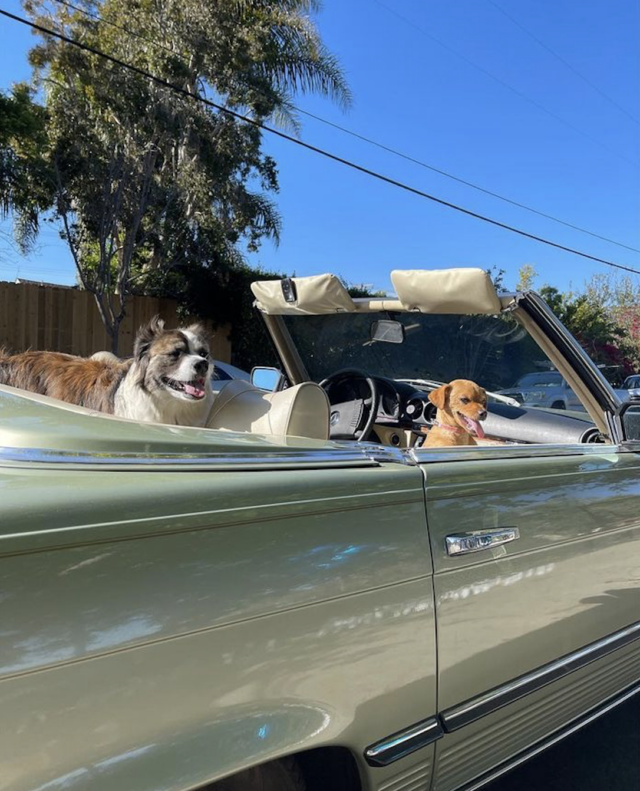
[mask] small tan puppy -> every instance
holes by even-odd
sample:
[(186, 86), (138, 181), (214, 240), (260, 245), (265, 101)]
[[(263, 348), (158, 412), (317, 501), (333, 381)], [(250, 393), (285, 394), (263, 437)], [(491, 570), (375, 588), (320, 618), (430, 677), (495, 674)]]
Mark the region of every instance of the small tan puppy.
[(483, 439), (485, 435), (480, 422), (487, 418), (487, 397), (484, 389), (472, 381), (468, 380), (458, 379), (440, 387), (429, 394), (429, 400), (437, 407), (436, 422), (428, 434), (422, 447), (435, 447), (477, 445), (476, 438)]

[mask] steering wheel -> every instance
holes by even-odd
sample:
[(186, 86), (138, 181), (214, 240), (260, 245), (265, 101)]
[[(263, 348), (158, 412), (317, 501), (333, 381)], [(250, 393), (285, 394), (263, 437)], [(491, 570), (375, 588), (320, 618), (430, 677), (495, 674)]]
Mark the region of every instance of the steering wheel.
[[(331, 405), (330, 434), (331, 438), (351, 439), (361, 442), (367, 440), (373, 427), (379, 409), (379, 395), (377, 386), (374, 379), (365, 372), (352, 368), (346, 368), (335, 372), (318, 383), (327, 393)], [(369, 396), (364, 398), (360, 397), (355, 397), (348, 401), (332, 404), (330, 392), (333, 386), (344, 383), (350, 380), (360, 380), (365, 382), (369, 389)]]

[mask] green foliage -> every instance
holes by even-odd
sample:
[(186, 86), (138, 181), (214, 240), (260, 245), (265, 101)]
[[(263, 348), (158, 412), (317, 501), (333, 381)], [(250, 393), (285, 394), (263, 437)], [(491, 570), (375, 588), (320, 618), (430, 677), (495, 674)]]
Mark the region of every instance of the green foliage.
[(589, 289), (582, 294), (562, 293), (550, 286), (544, 286), (539, 289), (539, 293), (562, 322), (578, 340), (589, 355), (598, 364), (604, 366), (603, 372), (613, 383), (618, 384), (628, 375), (640, 368), (640, 349), (627, 330), (618, 321), (615, 314), (595, 289)]
[(636, 347), (636, 356), (640, 356), (640, 280), (633, 278), (629, 275), (617, 276), (612, 273), (603, 273), (595, 275), (587, 282), (585, 292), (593, 301), (597, 301), (604, 306), (619, 326), (625, 330), (629, 342)]
[(503, 268), (499, 268), (494, 265), (486, 270), (486, 272), (490, 277), (497, 292), (505, 290), (504, 279), (506, 272)]
[[(578, 340), (589, 355), (602, 369), (605, 376), (615, 385), (619, 385), (626, 376), (640, 369), (640, 286), (630, 277), (618, 278), (609, 273), (594, 275), (585, 285), (584, 290), (563, 292), (547, 283), (536, 289), (555, 314)], [(534, 289), (537, 273), (534, 265), (526, 264), (520, 268), (517, 290)]]
[(341, 282), (349, 294), (353, 298), (383, 298), (387, 297), (387, 293), (382, 290), (373, 290), (366, 284), (354, 284), (342, 277), (340, 277)]
[(48, 137), (47, 132), (47, 115), (45, 109), (34, 102), (30, 88), (22, 83), (14, 86), (10, 94), (0, 93), (0, 216), (5, 217), (11, 214), (13, 218), (15, 240), (22, 253), (28, 252), (38, 234), (40, 214), (50, 207), (53, 199), (53, 182), (47, 158)]
[(535, 280), (538, 275), (534, 266), (530, 264), (525, 264), (519, 269), (518, 276), (518, 281), (516, 285), (516, 291), (525, 291), (533, 289)]

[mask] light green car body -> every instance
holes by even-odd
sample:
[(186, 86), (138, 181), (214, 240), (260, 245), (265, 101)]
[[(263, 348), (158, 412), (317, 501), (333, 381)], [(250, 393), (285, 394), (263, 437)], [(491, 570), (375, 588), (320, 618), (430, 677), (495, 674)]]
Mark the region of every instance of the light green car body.
[[(474, 789), (633, 693), (640, 684), (640, 451), (620, 436), (605, 444), (399, 451), (377, 447), (131, 423), (79, 413), (9, 388), (0, 388), (0, 631), (2, 642), (0, 674), (0, 790), (14, 791), (187, 791), (274, 759), (321, 750), (328, 770), (342, 770), (324, 788), (404, 791)], [(459, 557), (446, 554), (447, 535), (517, 527), (519, 540)]]

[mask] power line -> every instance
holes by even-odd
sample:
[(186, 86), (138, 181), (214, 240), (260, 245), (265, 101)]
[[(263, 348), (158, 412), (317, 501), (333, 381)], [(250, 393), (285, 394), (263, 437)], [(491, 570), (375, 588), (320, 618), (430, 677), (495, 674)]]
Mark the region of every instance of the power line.
[(431, 40), (443, 48), (514, 94), (543, 112), (573, 131), (581, 135), (611, 154), (636, 167), (640, 167), (640, 162), (629, 158), (608, 146), (538, 102), (520, 91), (462, 53), (416, 24), (380, 0), (373, 0), (376, 4), (385, 9), (407, 25)]
[(306, 142), (212, 101), (177, 85), (173, 84), (142, 69), (76, 40), (11, 13), (0, 8), (0, 15), (4, 16), (69, 44), (131, 71), (164, 87), (188, 98), (202, 103), (220, 112), (252, 125), (308, 150), (405, 191), (495, 226), (554, 248), (615, 268), (640, 275), (640, 270), (595, 256), (566, 246), (501, 222), (440, 198), (370, 169)]
[(490, 4), (539, 45), (554, 57), (602, 97), (609, 102), (636, 124), (640, 124), (640, 121), (633, 115), (579, 71), (570, 63), (512, 16), (503, 8), (493, 0), (486, 0)]
[[(576, 225), (512, 199), (469, 181), (361, 134), (306, 110), (297, 107), (297, 112), (386, 152), (429, 170), (449, 179), (514, 206), (590, 236), (640, 254), (640, 248), (636, 248)], [(176, 53), (172, 50), (159, 42), (155, 42), (145, 36), (71, 3), (66, 0), (53, 0), (57, 3), (82, 14), (98, 22), (106, 24), (142, 41), (150, 46), (159, 48), (176, 57)]]
[(560, 224), (564, 226), (625, 249), (635, 252), (640, 253), (640, 249), (599, 234), (571, 223), (495, 192), (436, 167), (400, 151), (312, 113), (302, 110), (298, 111), (310, 117), (353, 137), (394, 155), (483, 193), (509, 204)]

